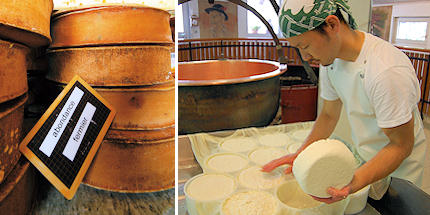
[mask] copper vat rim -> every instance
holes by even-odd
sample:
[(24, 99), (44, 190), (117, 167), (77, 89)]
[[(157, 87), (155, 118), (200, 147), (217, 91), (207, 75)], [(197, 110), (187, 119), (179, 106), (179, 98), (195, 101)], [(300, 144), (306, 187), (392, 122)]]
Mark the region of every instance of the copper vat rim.
[(180, 62), (178, 64), (178, 70), (180, 73), (180, 66), (190, 64), (201, 64), (217, 62), (242, 62), (259, 63), (263, 63), (272, 65), (277, 66), (277, 69), (273, 71), (258, 75), (254, 75), (246, 77), (230, 79), (203, 80), (183, 80), (179, 79), (179, 74), (178, 77), (178, 87), (185, 86), (203, 86), (222, 85), (242, 83), (257, 81), (274, 77), (283, 74), (286, 70), (286, 65), (282, 65), (278, 62), (265, 60), (250, 59), (236, 60), (227, 59), (229, 60), (206, 60), (202, 61)]
[(143, 193), (156, 192), (163, 191), (171, 189), (175, 187), (175, 183), (174, 182), (171, 186), (167, 186), (164, 188), (154, 189), (136, 190), (125, 190), (110, 188), (88, 184), (88, 182), (86, 182), (82, 181), (81, 183), (87, 186), (95, 189), (107, 191), (111, 192), (126, 193)]
[(112, 128), (112, 126), (109, 130), (126, 131), (131, 131), (142, 132), (149, 131), (147, 132), (155, 131), (159, 131), (167, 129), (170, 129), (175, 127), (175, 124), (171, 124), (173, 125), (169, 125), (157, 128), (150, 128), (146, 129), (140, 128), (132, 128), (122, 127), (118, 127)]
[[(175, 80), (170, 80), (170, 81), (158, 84), (148, 85), (125, 86), (91, 86), (94, 89), (99, 92), (116, 92), (114, 93), (121, 92), (163, 92), (168, 91), (175, 90)], [(53, 85), (56, 86), (64, 88), (67, 84), (54, 81), (52, 81), (48, 79), (48, 81), (52, 82)]]
[(4, 40), (0, 39), (0, 46), (5, 45), (5, 47), (9, 46), (9, 48), (15, 48), (15, 47), (20, 49), (24, 51), (26, 56), (30, 53), (30, 47), (27, 46), (18, 42)]
[[(143, 10), (152, 10), (157, 12), (162, 13), (170, 19), (171, 15), (169, 11), (159, 8), (147, 6), (139, 5), (135, 5), (114, 4), (110, 5), (90, 5), (74, 8), (64, 10), (60, 10), (52, 14), (51, 19), (51, 30), (56, 22), (60, 22), (62, 18), (78, 14), (85, 14), (100, 11), (131, 10), (136, 10), (134, 9)], [(72, 47), (85, 47), (110, 45), (120, 45), (137, 44), (144, 45), (148, 44), (169, 45), (175, 44), (170, 35), (166, 40), (166, 38), (153, 40), (149, 41), (126, 41), (128, 40), (106, 42), (102, 43), (96, 42), (97, 43), (92, 42), (76, 41), (71, 44), (58, 44), (54, 38), (50, 45), (49, 49), (54, 49)], [(165, 27), (168, 27), (169, 32), (171, 32), (170, 25), (166, 25)], [(50, 34), (53, 34), (52, 29)]]
[(3, 181), (0, 185), (0, 202), (7, 198), (8, 195), (14, 190), (15, 186), (7, 186), (12, 184), (16, 185), (23, 177), (30, 167), (30, 162), (23, 160), (23, 156), (22, 155), (20, 159), (8, 176), (5, 181)]
[(64, 9), (60, 9), (55, 12), (52, 13), (51, 18), (51, 22), (54, 22), (61, 18), (65, 16), (71, 15), (79, 13), (83, 13), (95, 11), (104, 9), (106, 8), (111, 9), (122, 8), (131, 9), (135, 8), (140, 9), (151, 9), (160, 11), (164, 13), (169, 14), (169, 17), (171, 17), (171, 12), (170, 14), (168, 10), (166, 10), (159, 8), (147, 6), (136, 4), (132, 4), (112, 3), (108, 3), (110, 4), (96, 5), (91, 5), (81, 6)]
[(19, 108), (25, 104), (28, 98), (27, 94), (25, 92), (25, 94), (18, 97), (14, 99), (0, 104), (0, 120), (11, 113)]
[(143, 49), (147, 49), (160, 48), (167, 49), (171, 52), (173, 47), (174, 49), (173, 43), (165, 44), (143, 44), (138, 43), (128, 44), (124, 44), (120, 43), (116, 44), (109, 44), (111, 43), (104, 45), (103, 44), (92, 46), (88, 46), (68, 47), (63, 47), (53, 48), (51, 47), (47, 49), (46, 54), (53, 54), (57, 52), (79, 51), (94, 50), (108, 50), (113, 49), (111, 50), (117, 49), (121, 50), (126, 49), (137, 49), (135, 48)]

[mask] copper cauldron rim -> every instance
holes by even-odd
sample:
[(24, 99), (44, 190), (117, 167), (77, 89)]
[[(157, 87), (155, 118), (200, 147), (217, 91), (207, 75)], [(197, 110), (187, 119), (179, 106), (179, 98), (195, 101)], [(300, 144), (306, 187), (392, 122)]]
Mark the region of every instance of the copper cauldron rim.
[(58, 9), (57, 11), (53, 13), (51, 17), (51, 21), (54, 21), (62, 17), (70, 15), (79, 13), (83, 13), (100, 10), (106, 9), (125, 8), (131, 8), (148, 9), (152, 9), (164, 12), (169, 14), (169, 18), (172, 14), (167, 10), (155, 7), (148, 6), (135, 4), (110, 3), (112, 4), (90, 5), (86, 5), (74, 7)]
[(241, 78), (216, 80), (182, 80), (178, 79), (178, 86), (204, 86), (219, 85), (232, 84), (243, 83), (261, 80), (271, 78), (280, 75), (286, 71), (287, 65), (281, 65), (279, 62), (266, 60), (250, 59), (242, 59), (238, 60), (232, 59), (228, 59), (226, 60), (209, 60), (197, 61), (183, 62), (179, 62), (178, 65), (191, 64), (200, 64), (214, 62), (234, 62), (236, 61), (241, 62), (264, 63), (273, 65), (278, 67), (276, 70), (262, 74), (258, 75), (254, 75), (246, 77)]

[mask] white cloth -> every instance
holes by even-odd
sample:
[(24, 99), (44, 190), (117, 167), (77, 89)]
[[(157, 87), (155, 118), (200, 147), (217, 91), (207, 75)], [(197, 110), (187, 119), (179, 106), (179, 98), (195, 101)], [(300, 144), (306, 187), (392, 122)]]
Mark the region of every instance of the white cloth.
[(388, 137), (384, 134), (381, 128), (392, 128), (406, 123), (414, 116), (414, 131), (415, 139), (414, 148), (410, 156), (404, 160), (400, 167), (390, 175), (408, 180), (420, 187), (422, 182), (423, 166), (426, 150), (425, 139), (422, 122), (417, 105), (420, 98), (420, 90), (418, 81), (411, 63), (407, 56), (389, 43), (365, 32), (365, 40), (359, 55), (355, 62), (345, 61), (337, 58), (331, 66), (320, 66), (321, 92), (321, 98), (328, 100), (335, 100), (339, 98), (343, 103), (352, 131), (352, 139), (359, 155), (364, 161), (368, 161), (376, 155), (389, 141)]

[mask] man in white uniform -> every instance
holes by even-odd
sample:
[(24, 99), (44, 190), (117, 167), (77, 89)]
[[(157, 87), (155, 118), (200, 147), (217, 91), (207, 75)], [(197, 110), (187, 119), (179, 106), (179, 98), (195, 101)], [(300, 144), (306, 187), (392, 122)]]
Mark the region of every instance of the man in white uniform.
[[(408, 180), (421, 187), (426, 146), (422, 122), (417, 105), (420, 98), (420, 87), (413, 66), (406, 55), (386, 41), (367, 33), (356, 30), (356, 25), (345, 0), (286, 0), (279, 14), (280, 24), (284, 34), (291, 46), (297, 47), (305, 60), (320, 60), (320, 70), (321, 96), (324, 100), (322, 110), (315, 123), (311, 132), (299, 150), (295, 153), (284, 156), (265, 165), (262, 170), (268, 172), (283, 164), (291, 164), (300, 152), (314, 141), (327, 138), (331, 135), (338, 121), (342, 106), (345, 110), (351, 126), (353, 144), (361, 158), (366, 162), (356, 170), (352, 181), (342, 189), (329, 188), (328, 193), (333, 197), (325, 199), (313, 197), (328, 204), (338, 201), (368, 185), (383, 180), (392, 176)], [(375, 198), (381, 198), (389, 186), (383, 186)], [(343, 13), (349, 17), (347, 22), (344, 18)], [(291, 166), (285, 172), (291, 172)]]

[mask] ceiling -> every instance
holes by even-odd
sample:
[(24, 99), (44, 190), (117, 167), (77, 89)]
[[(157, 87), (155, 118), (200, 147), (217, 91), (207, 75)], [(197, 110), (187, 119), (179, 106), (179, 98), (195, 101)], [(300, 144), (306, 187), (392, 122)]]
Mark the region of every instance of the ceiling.
[(392, 3), (405, 2), (409, 2), (424, 1), (430, 1), (428, 0), (372, 0), (373, 4), (388, 4)]

